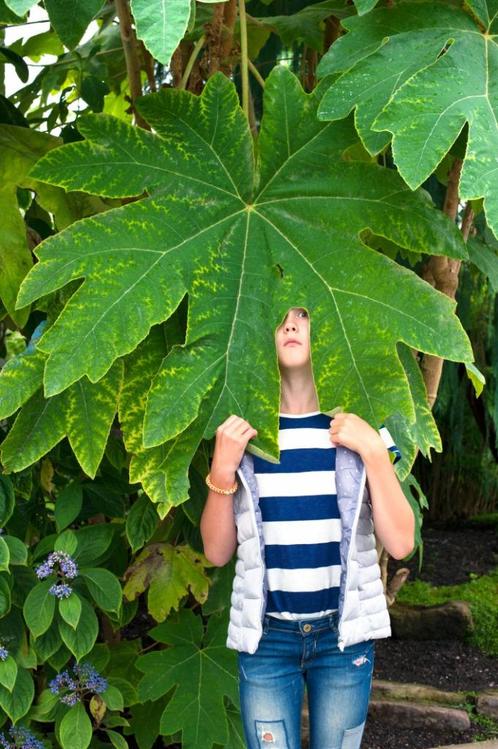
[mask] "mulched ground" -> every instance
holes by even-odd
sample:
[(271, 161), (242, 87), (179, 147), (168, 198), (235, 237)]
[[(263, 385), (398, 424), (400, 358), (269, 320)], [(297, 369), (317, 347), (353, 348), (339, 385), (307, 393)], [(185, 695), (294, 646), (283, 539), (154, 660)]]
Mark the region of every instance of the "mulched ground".
[[(456, 641), (428, 641), (398, 640), (387, 638), (376, 641), (376, 652), (374, 668), (374, 678), (419, 683), (453, 691), (498, 688), (498, 659), (484, 654), (475, 647)], [(464, 527), (440, 528), (433, 526), (424, 528), (424, 560), (422, 571), (418, 572), (418, 557), (406, 564), (390, 559), (389, 576), (400, 566), (409, 567), (411, 571), (410, 580), (421, 579), (436, 585), (455, 584), (468, 581), (470, 572), (483, 575), (498, 565), (498, 528)], [(403, 730), (398, 726), (384, 724), (369, 717), (362, 742), (362, 749), (428, 749), (446, 744), (471, 742), (479, 735), (494, 738), (494, 734), (487, 734), (483, 728), (473, 724), (469, 731), (452, 734), (446, 731)]]

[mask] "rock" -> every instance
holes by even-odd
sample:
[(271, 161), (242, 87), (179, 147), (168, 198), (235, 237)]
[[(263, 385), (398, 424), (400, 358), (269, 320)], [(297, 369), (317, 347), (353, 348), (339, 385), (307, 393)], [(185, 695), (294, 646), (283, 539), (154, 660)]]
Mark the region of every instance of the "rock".
[(479, 693), (476, 704), (477, 712), (493, 719), (498, 720), (498, 690), (494, 689), (488, 689)]
[(374, 679), (372, 683), (372, 698), (379, 698), (399, 700), (430, 701), (449, 705), (454, 704), (461, 704), (465, 702), (467, 697), (466, 692), (446, 691), (430, 686), (415, 683), (395, 682), (386, 680)]
[(449, 731), (449, 730), (462, 731), (469, 729), (471, 724), (469, 716), (466, 711), (450, 707), (436, 706), (425, 703), (415, 703), (411, 702), (379, 699), (370, 699), (369, 712), (375, 719), (393, 723), (397, 725), (415, 729), (424, 727), (428, 727), (434, 730)]
[(389, 609), (393, 637), (400, 639), (429, 640), (442, 640), (455, 639), (464, 640), (474, 628), (473, 620), (469, 604), (464, 601), (451, 601), (444, 604), (433, 606), (412, 606), (405, 604), (395, 603)]

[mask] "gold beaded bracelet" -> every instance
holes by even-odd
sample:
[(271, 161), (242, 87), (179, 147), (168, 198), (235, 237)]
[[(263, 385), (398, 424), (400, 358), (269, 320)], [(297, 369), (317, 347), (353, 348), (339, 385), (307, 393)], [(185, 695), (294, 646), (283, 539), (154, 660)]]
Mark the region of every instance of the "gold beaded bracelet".
[(207, 486), (213, 491), (225, 495), (232, 495), (237, 491), (238, 485), (237, 481), (235, 481), (234, 485), (228, 489), (222, 489), (212, 484), (210, 480), (210, 474), (209, 472), (205, 479)]

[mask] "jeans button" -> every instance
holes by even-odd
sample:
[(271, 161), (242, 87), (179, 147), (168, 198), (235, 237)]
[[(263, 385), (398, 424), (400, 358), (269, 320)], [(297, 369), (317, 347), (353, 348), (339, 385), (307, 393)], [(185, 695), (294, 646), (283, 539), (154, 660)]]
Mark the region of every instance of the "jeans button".
[(307, 633), (311, 631), (312, 627), (313, 626), (308, 623), (307, 623), (303, 625), (303, 631)]

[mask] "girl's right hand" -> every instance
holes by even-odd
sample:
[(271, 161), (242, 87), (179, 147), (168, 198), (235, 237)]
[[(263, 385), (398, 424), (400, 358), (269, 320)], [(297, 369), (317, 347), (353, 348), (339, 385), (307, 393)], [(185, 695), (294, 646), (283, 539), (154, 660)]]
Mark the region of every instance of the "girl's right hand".
[(252, 427), (249, 422), (235, 415), (231, 415), (217, 428), (215, 444), (211, 468), (212, 476), (216, 473), (234, 475), (240, 463), (246, 447), (249, 440), (257, 435), (257, 430)]

